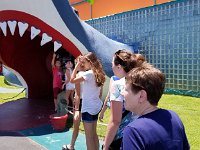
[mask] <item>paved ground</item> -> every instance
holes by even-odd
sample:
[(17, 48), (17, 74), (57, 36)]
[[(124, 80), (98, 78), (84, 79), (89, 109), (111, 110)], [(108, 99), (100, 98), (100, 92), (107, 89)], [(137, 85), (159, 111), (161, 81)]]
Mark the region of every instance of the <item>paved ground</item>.
[[(20, 133), (31, 139), (39, 144), (44, 146), (45, 147), (49, 150), (61, 150), (62, 146), (65, 144), (69, 144), (72, 136), (72, 130), (67, 129), (61, 132), (55, 131), (50, 124), (46, 124), (48, 125), (44, 125), (34, 128), (32, 128), (20, 131)], [(76, 142), (75, 149), (78, 150), (87, 150), (85, 140), (85, 136), (83, 133), (79, 133), (79, 135)], [(68, 126), (68, 123), (67, 124)]]
[(0, 150), (47, 150), (46, 148), (32, 140), (31, 139), (21, 135), (19, 133), (15, 132), (4, 132), (0, 131)]
[(4, 103), (0, 105), (0, 131), (18, 131), (34, 127), (37, 127), (44, 124), (48, 124), (50, 121), (50, 120), (49, 116), (54, 113), (53, 102), (53, 100), (45, 99), (29, 99), (23, 98), (17, 100)]
[[(58, 132), (53, 129), (51, 124), (46, 124), (48, 125), (44, 125), (34, 128), (30, 128), (25, 130), (17, 131), (19, 132), (0, 131), (0, 150), (61, 150), (63, 144), (69, 144), (72, 136), (72, 130), (65, 129), (64, 131), (60, 132)], [(75, 149), (78, 150), (84, 150), (88, 149), (86, 147), (85, 136), (83, 133), (79, 133), (79, 135), (76, 142)], [(102, 145), (103, 141), (101, 139), (100, 141), (100, 145)], [(102, 148), (98, 149), (101, 150), (101, 149)]]

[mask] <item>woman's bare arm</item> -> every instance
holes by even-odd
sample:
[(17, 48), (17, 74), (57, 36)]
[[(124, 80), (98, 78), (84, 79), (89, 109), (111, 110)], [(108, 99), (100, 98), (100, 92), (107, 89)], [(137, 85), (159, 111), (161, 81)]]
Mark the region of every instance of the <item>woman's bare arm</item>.
[(112, 142), (113, 141), (118, 129), (121, 122), (122, 116), (123, 103), (121, 102), (115, 101), (111, 101), (111, 113), (110, 120), (108, 124), (107, 130), (104, 143), (104, 150), (108, 150), (109, 147)]
[(53, 68), (55, 64), (55, 59), (56, 55), (54, 52), (51, 63), (51, 65)]

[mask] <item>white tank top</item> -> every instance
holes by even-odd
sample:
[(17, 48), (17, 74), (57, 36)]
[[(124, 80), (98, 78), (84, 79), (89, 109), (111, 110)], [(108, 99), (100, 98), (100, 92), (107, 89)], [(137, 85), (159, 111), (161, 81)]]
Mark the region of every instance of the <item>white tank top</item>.
[[(70, 82), (69, 81), (66, 85), (66, 90), (74, 90), (75, 88), (75, 84), (74, 84)], [(70, 73), (70, 77), (71, 77), (72, 71), (72, 69), (69, 69)], [(65, 73), (65, 80), (67, 80), (67, 75)]]

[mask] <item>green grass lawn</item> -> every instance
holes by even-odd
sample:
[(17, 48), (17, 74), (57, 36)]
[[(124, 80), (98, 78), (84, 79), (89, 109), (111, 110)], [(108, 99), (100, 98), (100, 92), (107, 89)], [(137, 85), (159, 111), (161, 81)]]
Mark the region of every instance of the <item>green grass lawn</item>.
[[(199, 150), (200, 148), (200, 128), (199, 124), (200, 120), (200, 98), (196, 98), (192, 97), (175, 95), (170, 95), (164, 94), (161, 99), (159, 103), (159, 107), (162, 108), (169, 109), (175, 111), (180, 117), (185, 127), (186, 132), (191, 148), (191, 150)], [(98, 127), (97, 132), (101, 139), (105, 136), (106, 130), (106, 126), (98, 125)], [(110, 112), (110, 110), (107, 110), (104, 117), (104, 123), (108, 123)], [(83, 125), (81, 125), (81, 131), (83, 131)]]
[[(192, 97), (175, 95), (170, 95), (164, 94), (161, 99), (159, 103), (159, 107), (162, 108), (169, 109), (175, 111), (180, 117), (185, 127), (186, 132), (191, 148), (191, 150), (199, 150), (200, 148), (200, 126), (199, 128), (200, 122), (200, 98), (196, 98)], [(99, 125), (98, 123), (97, 132), (101, 139), (105, 136), (107, 126)], [(15, 96), (17, 94), (0, 94), (0, 104), (3, 103), (7, 102), (9, 100), (1, 100), (1, 98), (6, 98)], [(17, 88), (4, 84), (4, 79), (1, 75), (0, 78), (0, 87), (13, 88)], [(107, 124), (109, 119), (110, 114), (110, 110), (108, 109), (105, 114), (103, 123)], [(26, 93), (22, 93), (17, 97), (10, 100), (13, 100), (24, 97)], [(85, 132), (84, 131), (82, 123), (80, 128), (81, 132)]]

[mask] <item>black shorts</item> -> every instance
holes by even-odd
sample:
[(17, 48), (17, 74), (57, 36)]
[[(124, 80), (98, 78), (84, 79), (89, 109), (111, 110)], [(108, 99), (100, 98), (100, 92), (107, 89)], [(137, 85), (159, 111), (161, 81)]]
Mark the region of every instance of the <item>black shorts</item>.
[(94, 115), (89, 114), (88, 112), (84, 112), (83, 114), (82, 112), (82, 122), (89, 122), (87, 123), (91, 122), (94, 122), (98, 120), (98, 114)]

